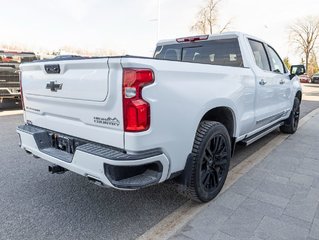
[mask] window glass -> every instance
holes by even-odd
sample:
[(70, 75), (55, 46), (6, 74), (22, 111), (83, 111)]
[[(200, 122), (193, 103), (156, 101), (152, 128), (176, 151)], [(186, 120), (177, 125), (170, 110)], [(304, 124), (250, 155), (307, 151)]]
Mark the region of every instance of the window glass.
[(298, 67), (299, 66), (292, 66), (291, 71), (292, 69), (291, 74), (296, 74)]
[(286, 72), (282, 61), (279, 56), (274, 50), (274, 49), (269, 46), (267, 46), (268, 50), (270, 56), (269, 56), (273, 71), (279, 73), (284, 73)]
[(233, 39), (213, 40), (201, 42), (175, 44), (158, 47), (157, 48), (153, 58), (168, 60), (174, 60), (179, 61), (200, 63), (226, 66), (243, 67), (243, 62), (238, 41), (236, 38)]
[(249, 39), (249, 41), (254, 57), (256, 65), (261, 68), (261, 69), (270, 71), (270, 68), (266, 52), (264, 47), (262, 43), (254, 40)]

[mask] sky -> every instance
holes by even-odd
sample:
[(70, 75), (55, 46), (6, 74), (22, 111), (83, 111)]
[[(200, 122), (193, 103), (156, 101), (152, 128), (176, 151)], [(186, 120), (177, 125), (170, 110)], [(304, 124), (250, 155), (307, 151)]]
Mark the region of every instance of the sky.
[[(21, 44), (31, 50), (38, 51), (45, 49), (52, 50), (57, 50), (65, 46), (90, 50), (107, 49), (120, 53), (145, 56), (151, 56), (158, 39), (169, 39), (197, 34), (189, 30), (200, 8), (204, 5), (205, 0), (56, 0), (52, 1), (46, 0), (0, 0), (1, 11), (0, 18), (0, 43), (13, 44)], [(265, 40), (277, 50), (282, 58), (288, 56), (292, 63), (299, 63), (300, 57), (288, 42), (288, 27), (290, 23), (308, 15), (319, 15), (319, 0), (305, 0), (301, 1), (291, 0), (269, 0), (265, 1), (255, 0), (224, 0), (219, 4), (218, 18), (221, 25), (232, 18), (232, 23), (228, 30), (245, 32)]]

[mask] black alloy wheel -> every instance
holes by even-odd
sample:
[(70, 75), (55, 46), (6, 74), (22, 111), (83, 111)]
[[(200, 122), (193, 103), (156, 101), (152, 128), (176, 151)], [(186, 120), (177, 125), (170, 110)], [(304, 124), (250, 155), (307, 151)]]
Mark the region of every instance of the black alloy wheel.
[(296, 131), (297, 130), (299, 122), (300, 112), (300, 104), (296, 104), (294, 107), (293, 114), (293, 127)]
[(296, 97), (295, 96), (293, 107), (289, 116), (288, 119), (287, 118), (282, 126), (280, 126), (280, 128), (281, 132), (289, 134), (292, 134), (296, 132), (298, 128), (299, 121), (300, 115), (300, 100)]
[(222, 188), (227, 177), (231, 155), (231, 141), (227, 130), (223, 124), (213, 121), (204, 121), (200, 123), (197, 131), (193, 146), (191, 168), (186, 177), (188, 180), (186, 185), (182, 185), (179, 189), (180, 193), (197, 202), (207, 202), (215, 198)]
[(201, 161), (201, 187), (207, 192), (211, 192), (217, 189), (220, 183), (223, 179), (227, 173), (228, 164), (228, 156), (225, 136), (219, 134), (212, 137), (207, 143)]

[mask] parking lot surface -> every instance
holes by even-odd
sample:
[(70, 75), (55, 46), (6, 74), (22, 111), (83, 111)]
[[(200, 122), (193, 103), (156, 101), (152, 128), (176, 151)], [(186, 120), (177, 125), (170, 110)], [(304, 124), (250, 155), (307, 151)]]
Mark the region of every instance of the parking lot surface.
[(249, 171), (245, 174), (233, 185), (210, 203), (196, 216), (189, 221), (171, 240), (183, 239), (238, 240), (294, 240), (319, 240), (319, 151), (318, 146), (319, 124), (319, 111), (315, 111), (307, 121), (303, 121), (295, 134), (287, 136), (287, 138)]
[[(18, 147), (18, 138), (15, 132), (16, 125), (23, 124), (22, 114), (13, 115), (1, 114), (0, 119), (0, 167), (0, 239), (110, 239), (135, 239), (186, 202), (188, 200), (175, 193), (174, 185), (166, 183), (140, 190), (127, 192), (101, 188), (89, 183), (85, 178), (70, 172), (60, 175), (50, 175), (47, 170), (48, 163), (40, 159), (36, 159), (28, 155)], [(280, 133), (274, 132), (250, 146), (245, 148), (238, 146), (234, 157), (231, 162), (232, 168)], [(319, 96), (319, 85), (304, 85), (305, 92), (301, 110), (301, 117), (319, 107), (319, 103), (314, 97)]]

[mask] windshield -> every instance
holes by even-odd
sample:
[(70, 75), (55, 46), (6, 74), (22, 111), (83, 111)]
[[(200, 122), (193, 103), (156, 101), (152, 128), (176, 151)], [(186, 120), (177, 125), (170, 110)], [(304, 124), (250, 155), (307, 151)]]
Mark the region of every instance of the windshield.
[(24, 53), (10, 52), (6, 52), (0, 51), (0, 63), (14, 63), (18, 64), (26, 62), (31, 62), (35, 60), (37, 60), (35, 54), (33, 53)]

